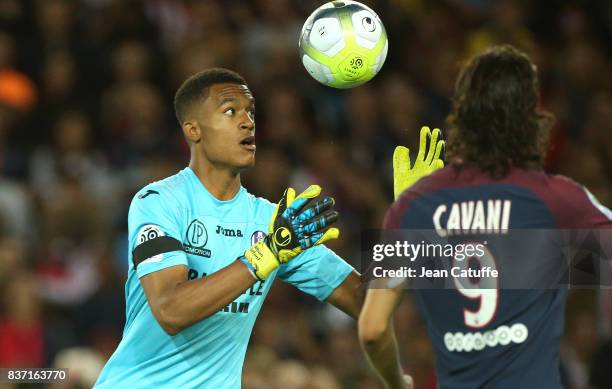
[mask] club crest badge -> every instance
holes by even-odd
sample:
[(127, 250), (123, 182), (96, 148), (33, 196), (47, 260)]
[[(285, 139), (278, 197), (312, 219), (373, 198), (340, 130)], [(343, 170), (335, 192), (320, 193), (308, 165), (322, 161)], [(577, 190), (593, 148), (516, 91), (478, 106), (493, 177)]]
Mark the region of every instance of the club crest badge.
[(261, 241), (265, 238), (266, 234), (262, 231), (258, 230), (253, 233), (251, 237), (251, 244), (253, 245)]

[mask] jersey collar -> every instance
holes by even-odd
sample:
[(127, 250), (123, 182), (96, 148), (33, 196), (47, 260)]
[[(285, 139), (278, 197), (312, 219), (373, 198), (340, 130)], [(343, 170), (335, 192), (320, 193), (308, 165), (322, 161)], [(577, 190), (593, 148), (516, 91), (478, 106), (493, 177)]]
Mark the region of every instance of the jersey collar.
[(246, 189), (241, 185), (238, 191), (232, 199), (226, 200), (220, 200), (213, 196), (202, 183), (199, 179), (195, 173), (190, 167), (186, 167), (184, 170), (189, 177), (195, 187), (198, 188), (197, 190), (202, 193), (208, 198), (216, 205), (221, 206), (225, 206), (232, 205), (238, 202), (246, 191)]

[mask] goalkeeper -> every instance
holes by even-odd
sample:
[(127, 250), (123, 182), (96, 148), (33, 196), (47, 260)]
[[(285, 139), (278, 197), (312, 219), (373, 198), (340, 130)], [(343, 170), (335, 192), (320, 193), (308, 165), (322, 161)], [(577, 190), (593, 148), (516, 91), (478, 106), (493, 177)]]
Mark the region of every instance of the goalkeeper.
[(190, 165), (173, 176), (148, 185), (138, 192), (131, 203), (128, 218), (129, 250), (129, 270), (125, 287), (126, 305), (126, 322), (121, 342), (101, 373), (96, 384), (97, 388), (240, 388), (241, 372), (248, 341), (256, 318), (276, 277), (323, 301), (327, 301), (353, 317), (358, 316), (363, 298), (359, 285), (359, 276), (352, 267), (321, 243), (338, 237), (340, 231), (330, 227), (337, 218), (332, 198), (316, 199), (322, 189), (314, 185), (298, 196), (291, 188), (287, 189), (277, 205), (251, 195), (241, 186), (240, 173), (255, 164), (255, 141), (254, 100), (243, 78), (233, 72), (222, 69), (212, 69), (197, 74), (186, 80), (175, 95), (175, 110), (191, 152)]
[[(138, 192), (132, 202), (128, 215), (129, 259), (128, 279), (125, 286), (126, 306), (126, 322), (121, 342), (101, 373), (96, 384), (97, 388), (239, 388), (243, 362), (249, 338), (256, 318), (276, 277), (323, 301), (327, 301), (357, 319), (363, 299), (359, 276), (352, 267), (321, 243), (338, 237), (339, 230), (329, 227), (337, 218), (331, 197), (316, 201), (321, 189), (314, 184), (297, 197), (292, 188), (287, 189), (277, 205), (249, 194), (240, 182), (240, 173), (255, 164), (255, 149), (254, 99), (243, 78), (226, 69), (212, 69), (197, 74), (186, 80), (175, 95), (175, 110), (191, 152), (190, 165), (175, 175), (149, 185)], [(417, 180), (424, 172), (413, 168), (410, 179)]]

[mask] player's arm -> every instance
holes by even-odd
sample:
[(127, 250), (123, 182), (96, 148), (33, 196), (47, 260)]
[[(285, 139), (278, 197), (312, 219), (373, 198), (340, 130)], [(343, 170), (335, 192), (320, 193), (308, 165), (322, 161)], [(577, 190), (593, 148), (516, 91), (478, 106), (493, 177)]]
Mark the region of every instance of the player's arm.
[(412, 388), (412, 379), (408, 376), (404, 375), (400, 363), (392, 320), (396, 308), (401, 300), (402, 290), (396, 289), (370, 289), (367, 293), (362, 311), (358, 321), (358, 334), (360, 342), (370, 364), (375, 370), (387, 388), (392, 389), (399, 389)]
[[(394, 193), (394, 199), (398, 199), (401, 194), (420, 179), (443, 167), (444, 163), (440, 156), (441, 152), (445, 145), (445, 140), (438, 140), (441, 133), (439, 129), (434, 129), (432, 133), (428, 127), (425, 126), (421, 128), (420, 137), (420, 146), (414, 163), (411, 167), (410, 162), (409, 149), (403, 146), (397, 146), (394, 152), (393, 159)], [(429, 149), (427, 149), (427, 139), (430, 138)]]
[(141, 283), (154, 316), (160, 325), (168, 334), (173, 335), (185, 328), (217, 312), (229, 304), (253, 284), (256, 280), (246, 266), (239, 260), (230, 265), (208, 276), (194, 280), (188, 280), (188, 268), (183, 265), (172, 266), (156, 272), (150, 273), (140, 278)]
[[(420, 145), (417, 157), (412, 168), (410, 164), (409, 149), (399, 145), (395, 150), (393, 158), (394, 178), (394, 186), (395, 198), (399, 197), (402, 192), (421, 178), (444, 166), (444, 164), (440, 157), (441, 152), (445, 144), (444, 140), (438, 140), (440, 133), (440, 129), (434, 129), (432, 133), (428, 127), (422, 127), (420, 135)], [(354, 318), (358, 318), (364, 299), (364, 292), (360, 284), (359, 274), (353, 270), (347, 277), (331, 294), (326, 301), (335, 306)], [(429, 149), (427, 149), (427, 138), (431, 138), (429, 144)]]
[[(173, 334), (215, 313), (235, 299), (256, 281), (265, 279), (282, 264), (289, 261), (304, 250), (338, 236), (338, 229), (328, 228), (337, 218), (337, 213), (329, 210), (333, 207), (333, 199), (325, 198), (315, 204), (309, 204), (320, 192), (319, 186), (312, 186), (296, 198), (294, 189), (289, 188), (279, 203), (270, 221), (269, 233), (264, 240), (255, 244), (233, 263), (225, 268), (206, 277), (195, 280), (188, 281), (187, 267), (182, 263), (144, 274), (140, 278), (141, 282), (154, 316), (166, 333)], [(168, 236), (158, 236), (137, 246), (133, 252), (136, 266), (151, 265), (151, 261), (157, 255), (168, 253), (170, 262), (173, 256), (181, 255), (180, 243)]]
[(329, 303), (333, 305), (355, 319), (358, 318), (363, 304), (365, 295), (364, 290), (361, 286), (360, 276), (356, 271), (352, 271), (345, 279), (332, 293), (326, 300)]
[[(413, 388), (411, 376), (404, 375), (400, 364), (398, 351), (392, 321), (395, 310), (401, 300), (402, 290), (398, 289), (369, 289), (366, 295), (365, 300), (358, 322), (358, 334), (360, 342), (370, 364), (375, 370), (387, 388)], [(402, 193), (420, 179), (443, 167), (444, 163), (440, 158), (441, 152), (445, 145), (444, 140), (438, 140), (441, 131), (435, 128), (432, 133), (428, 127), (422, 127), (420, 134), (420, 144), (417, 156), (412, 167), (410, 161), (409, 149), (403, 146), (397, 146), (393, 156), (394, 200), (398, 199)], [(389, 222), (388, 213), (385, 223), (385, 228), (392, 227)], [(427, 141), (430, 137), (429, 148), (427, 150)]]

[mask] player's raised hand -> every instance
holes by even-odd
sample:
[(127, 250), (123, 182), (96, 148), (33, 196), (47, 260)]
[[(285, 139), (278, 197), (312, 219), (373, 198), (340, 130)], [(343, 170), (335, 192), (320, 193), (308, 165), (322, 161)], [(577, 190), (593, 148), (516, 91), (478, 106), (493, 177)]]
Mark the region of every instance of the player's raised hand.
[(284, 263), (306, 249), (331, 239), (336, 239), (339, 235), (339, 230), (335, 228), (327, 228), (337, 220), (338, 213), (332, 210), (334, 203), (334, 198), (326, 197), (315, 203), (311, 203), (320, 194), (321, 188), (317, 185), (312, 185), (295, 198), (294, 188), (288, 188), (278, 205), (269, 226), (269, 233), (273, 238), (280, 232), (285, 232), (285, 228), (291, 232), (293, 240), (286, 245), (280, 245), (278, 240), (272, 239), (272, 243), (277, 251), (280, 262)]
[[(417, 156), (411, 168), (410, 161), (409, 149), (403, 146), (396, 146), (393, 156), (394, 188), (394, 198), (397, 199), (401, 194), (405, 190), (411, 186), (422, 177), (426, 176), (443, 167), (444, 163), (440, 157), (441, 152), (445, 145), (445, 140), (437, 140), (442, 132), (437, 128), (432, 131), (426, 126), (422, 126), (420, 134), (420, 144)], [(427, 142), (427, 138), (431, 138), (428, 146)]]
[(339, 238), (339, 229), (329, 227), (338, 219), (338, 213), (333, 209), (334, 201), (332, 197), (326, 197), (319, 201), (313, 203), (314, 199), (319, 196), (321, 189), (318, 185), (312, 185), (296, 197), (294, 188), (288, 188), (277, 205), (269, 224), (268, 234), (264, 240), (255, 244), (245, 252), (244, 257), (253, 268), (253, 273), (260, 279), (265, 278), (281, 264), (287, 262), (305, 250), (329, 240)]

